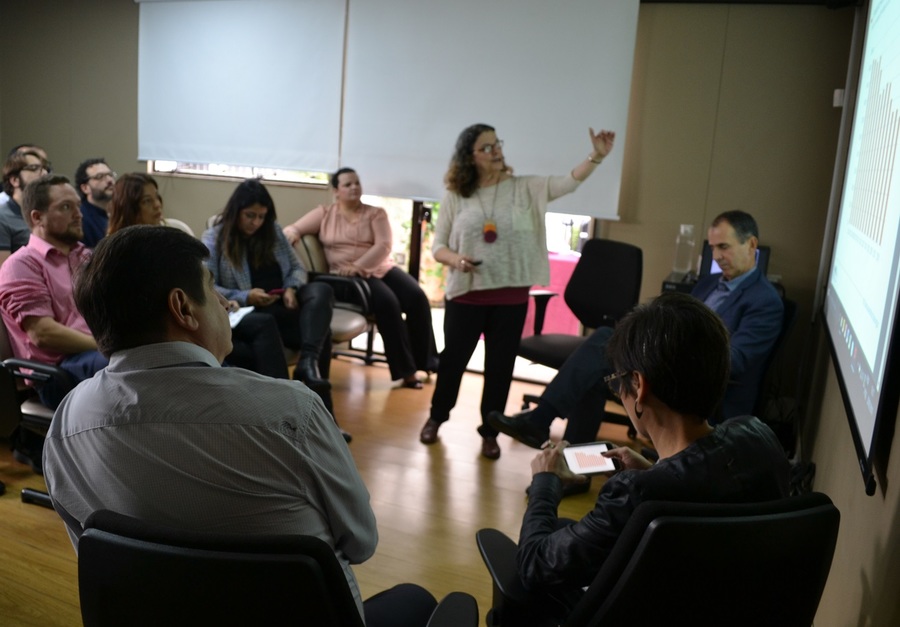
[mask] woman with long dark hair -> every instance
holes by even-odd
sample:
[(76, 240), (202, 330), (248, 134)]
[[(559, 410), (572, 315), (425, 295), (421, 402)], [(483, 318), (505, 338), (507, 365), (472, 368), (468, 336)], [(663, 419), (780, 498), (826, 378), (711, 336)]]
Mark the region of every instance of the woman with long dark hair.
[[(203, 234), (202, 240), (210, 250), (209, 267), (214, 277), (217, 290), (227, 299), (243, 306), (254, 306), (256, 312), (270, 315), (275, 319), (284, 345), (301, 351), (293, 376), (321, 395), (330, 411), (331, 407), (327, 370), (330, 354), (325, 348), (330, 344), (330, 327), (334, 298), (330, 285), (317, 282), (307, 283), (305, 270), (277, 224), (274, 202), (265, 186), (258, 179), (248, 179), (238, 185), (212, 227)], [(320, 356), (326, 375), (320, 374)]]
[(463, 373), (480, 337), (484, 336), (485, 359), (481, 414), (482, 455), (490, 459), (499, 459), (500, 451), (496, 438), (498, 432), (487, 422), (488, 414), (505, 408), (518, 346), (527, 312), (528, 292), (531, 286), (549, 284), (549, 264), (544, 220), (548, 202), (573, 191), (591, 174), (613, 147), (615, 133), (608, 131), (590, 132), (591, 152), (565, 176), (514, 176), (505, 161), (502, 140), (498, 139), (494, 128), (485, 124), (475, 124), (463, 130), (458, 139), (445, 180), (447, 192), (440, 206), (433, 247), (434, 258), (448, 267), (444, 326), (445, 348), (441, 355), (430, 415), (421, 432), (420, 439), (425, 444), (436, 443), (439, 426), (447, 420), (456, 402)]
[(107, 208), (109, 219), (108, 235), (125, 227), (138, 224), (153, 225), (159, 225), (164, 223), (163, 209), (163, 202), (159, 193), (157, 181), (150, 175), (138, 172), (123, 174), (116, 180), (110, 202)]

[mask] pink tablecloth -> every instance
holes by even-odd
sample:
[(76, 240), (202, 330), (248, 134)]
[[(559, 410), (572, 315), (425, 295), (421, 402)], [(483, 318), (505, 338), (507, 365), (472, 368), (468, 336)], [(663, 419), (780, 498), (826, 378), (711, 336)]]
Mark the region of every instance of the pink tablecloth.
[[(565, 288), (580, 257), (579, 253), (572, 252), (566, 253), (558, 253), (550, 252), (549, 256), (550, 268), (550, 286), (534, 286), (534, 289), (546, 289), (557, 293), (559, 295), (550, 299), (543, 329), (543, 333), (556, 333), (576, 335), (580, 334), (580, 323), (565, 303), (564, 298)], [(532, 299), (529, 306), (522, 337), (527, 337), (533, 335), (534, 315), (535, 306)]]

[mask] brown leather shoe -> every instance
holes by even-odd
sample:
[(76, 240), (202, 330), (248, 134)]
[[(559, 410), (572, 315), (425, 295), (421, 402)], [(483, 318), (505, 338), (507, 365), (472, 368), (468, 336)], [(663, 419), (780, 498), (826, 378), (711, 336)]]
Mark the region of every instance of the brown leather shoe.
[(481, 453), (486, 458), (493, 460), (499, 459), (501, 452), (499, 445), (498, 445), (496, 437), (483, 437)]
[(420, 441), (424, 444), (432, 444), (437, 441), (438, 431), (441, 423), (437, 421), (429, 419), (425, 424), (420, 433)]

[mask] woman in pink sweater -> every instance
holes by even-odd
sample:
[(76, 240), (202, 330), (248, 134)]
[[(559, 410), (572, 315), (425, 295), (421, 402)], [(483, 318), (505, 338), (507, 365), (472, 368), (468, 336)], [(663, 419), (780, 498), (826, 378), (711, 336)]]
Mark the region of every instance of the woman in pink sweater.
[(363, 277), (371, 288), (376, 323), (383, 339), (392, 380), (402, 379), (404, 387), (422, 389), (422, 384), (416, 375), (417, 371), (433, 372), (437, 370), (436, 350), (429, 303), (419, 284), (410, 274), (395, 266), (391, 259), (392, 233), (387, 214), (382, 208), (361, 203), (362, 188), (357, 173), (349, 168), (342, 168), (330, 177), (336, 202), (328, 206), (320, 205), (283, 230), (291, 245), (307, 234), (317, 234), (324, 248), (330, 271), (337, 275)]

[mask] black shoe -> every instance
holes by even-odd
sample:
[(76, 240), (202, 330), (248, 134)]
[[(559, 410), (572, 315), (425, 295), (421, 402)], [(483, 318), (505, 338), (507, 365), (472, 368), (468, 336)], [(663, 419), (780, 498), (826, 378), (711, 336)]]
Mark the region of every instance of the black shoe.
[(516, 414), (510, 418), (496, 411), (488, 415), (488, 422), (491, 427), (535, 449), (540, 449), (549, 438), (549, 428), (542, 428), (531, 421), (532, 411), (527, 411)]
[(339, 427), (340, 432), (345, 442), (349, 444), (352, 441), (353, 437), (350, 433), (344, 430)]
[(324, 393), (330, 391), (331, 387), (330, 382), (320, 376), (318, 367), (317, 358), (304, 356), (299, 359), (294, 372), (293, 378), (301, 381), (316, 393)]

